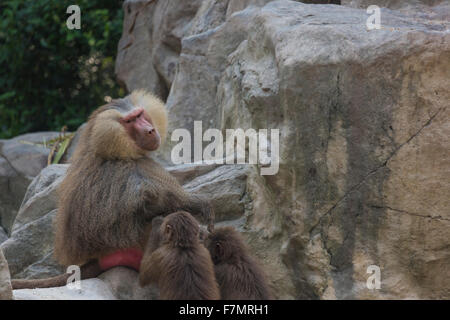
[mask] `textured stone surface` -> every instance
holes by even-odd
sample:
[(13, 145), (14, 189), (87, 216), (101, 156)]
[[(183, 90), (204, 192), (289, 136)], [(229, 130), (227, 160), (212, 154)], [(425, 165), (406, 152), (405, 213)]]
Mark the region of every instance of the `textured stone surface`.
[[(179, 128), (185, 128), (193, 132), (193, 121), (202, 121), (203, 129), (216, 128), (219, 120), (216, 106), (216, 89), (221, 73), (226, 66), (226, 58), (244, 39), (250, 22), (251, 12), (257, 9), (252, 6), (250, 9), (236, 12), (229, 17), (230, 22), (215, 26), (215, 19), (210, 19), (211, 28), (199, 33), (189, 35), (182, 39), (182, 50), (179, 60), (178, 71), (173, 82), (167, 102), (168, 111), (172, 116), (169, 123), (169, 132)], [(194, 30), (202, 30), (208, 27), (208, 22), (200, 21), (202, 17), (197, 16), (193, 22)], [(169, 150), (175, 144), (168, 142), (164, 147), (165, 155), (170, 156)]]
[(213, 164), (198, 164), (192, 163), (194, 164), (183, 164), (167, 167), (167, 170), (182, 184), (191, 180), (199, 176), (207, 173), (215, 169), (219, 165)]
[(244, 215), (245, 207), (247, 200), (245, 196), (247, 177), (249, 173), (245, 166), (223, 165), (214, 170), (202, 175), (183, 185), (186, 190), (191, 193), (205, 195), (209, 198), (214, 208), (216, 222), (227, 220), (232, 220)]
[(33, 181), (30, 185), (25, 196), (14, 224), (10, 238), (1, 244), (5, 255), (9, 263), (11, 273), (14, 278), (41, 278), (59, 274), (63, 271), (53, 258), (53, 219), (56, 213), (57, 201), (57, 188), (64, 175), (68, 165), (50, 165), (44, 169)]
[(10, 280), (10, 275), (8, 267), (8, 264), (5, 258), (1, 249), (0, 247), (0, 300), (9, 300), (13, 298), (12, 290)]
[(371, 5), (376, 5), (382, 7), (393, 9), (399, 9), (411, 7), (424, 6), (434, 6), (443, 4), (447, 1), (443, 0), (407, 0), (409, 1), (401, 0), (341, 0), (341, 5), (348, 6), (356, 8), (360, 8), (364, 9), (369, 7)]
[[(449, 158), (448, 112), (449, 90), (450, 37), (446, 30), (450, 26), (438, 20), (418, 20), (405, 14), (383, 10), (384, 29), (372, 33), (365, 30), (365, 12), (338, 6), (315, 6), (280, 1), (270, 3), (254, 15), (247, 39), (230, 55), (217, 90), (222, 127), (281, 128), (281, 160), (280, 173), (261, 182), (271, 191), (266, 199), (273, 199), (274, 207), (256, 214), (262, 216), (276, 212), (281, 218), (272, 220), (267, 219), (256, 229), (279, 231), (268, 236), (267, 242), (280, 241), (281, 257), (295, 288), (276, 287), (278, 295), (290, 292), (294, 298), (448, 298), (450, 281), (444, 267), (450, 261), (448, 220)], [(373, 263), (382, 269), (382, 289), (373, 291), (366, 289), (367, 267)], [(274, 229), (274, 221), (282, 225)], [(255, 221), (249, 220), (249, 225), (254, 227)]]
[(179, 53), (181, 49), (180, 41), (185, 32), (189, 27), (191, 21), (201, 3), (201, 0), (188, 0), (180, 2), (176, 0), (158, 1), (151, 0), (133, 1), (124, 1), (123, 7), (125, 15), (124, 20), (123, 33), (118, 48), (118, 55), (116, 61), (116, 73), (119, 80), (129, 91), (141, 88), (147, 88), (164, 99), (166, 98), (175, 74)]
[(7, 240), (8, 238), (8, 237), (6, 233), (2, 227), (0, 227), (0, 244)]
[(0, 225), (9, 233), (27, 188), (32, 179), (47, 165), (47, 159), (50, 150), (42, 146), (32, 144), (50, 140), (56, 137), (59, 134), (55, 132), (39, 132), (19, 136), (8, 140), (0, 140)]

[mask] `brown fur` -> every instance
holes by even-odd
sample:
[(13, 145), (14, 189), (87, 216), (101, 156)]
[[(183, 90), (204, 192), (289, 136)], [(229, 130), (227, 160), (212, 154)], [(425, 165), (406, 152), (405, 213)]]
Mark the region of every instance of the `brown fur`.
[(233, 227), (225, 227), (221, 228), (216, 228), (208, 237), (205, 242), (205, 246), (208, 248), (214, 263), (215, 274), (220, 288), (221, 296), (222, 300), (263, 300), (272, 299), (269, 287), (263, 270), (257, 262), (249, 253), (249, 251), (240, 234)]
[[(143, 107), (150, 116), (162, 139), (166, 136), (167, 116), (164, 104), (157, 98), (143, 91), (137, 91), (123, 99), (114, 100), (94, 111), (81, 135), (67, 173), (59, 189), (59, 197), (58, 210), (55, 223), (56, 232), (55, 239), (55, 257), (61, 265), (82, 265), (92, 259), (97, 259), (119, 249), (134, 248), (143, 248), (147, 238), (148, 225), (155, 216), (169, 214), (178, 210), (185, 210), (199, 216), (208, 224), (209, 228), (213, 227), (214, 213), (208, 202), (199, 197), (186, 193), (175, 178), (150, 157), (149, 153), (137, 146), (117, 120), (136, 107)], [(40, 280), (30, 280), (30, 286), (37, 286), (31, 282)]]
[(162, 233), (160, 232), (160, 228), (164, 220), (161, 216), (157, 216), (159, 217), (155, 217), (152, 221), (151, 230), (149, 237), (145, 251), (147, 254), (151, 253), (160, 247), (162, 242)]
[[(175, 300), (216, 300), (220, 298), (219, 289), (215, 277), (213, 263), (208, 251), (199, 240), (200, 229), (198, 223), (189, 213), (181, 211), (169, 215), (164, 219), (159, 229), (152, 229), (150, 239), (145, 253), (141, 263), (140, 280), (141, 285), (146, 285), (152, 283), (157, 283), (160, 291), (160, 299)], [(153, 242), (161, 243), (158, 249), (152, 250), (158, 245)], [(160, 234), (153, 237), (152, 233)]]

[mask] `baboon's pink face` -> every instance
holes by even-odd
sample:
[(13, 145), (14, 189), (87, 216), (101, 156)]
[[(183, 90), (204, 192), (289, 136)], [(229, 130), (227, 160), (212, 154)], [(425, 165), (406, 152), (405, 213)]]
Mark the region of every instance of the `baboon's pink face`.
[(154, 125), (151, 118), (143, 108), (135, 108), (130, 112), (123, 117), (119, 121), (124, 127), (128, 134), (131, 139), (134, 140), (138, 147), (145, 150), (150, 151), (157, 150), (161, 143), (160, 135), (157, 129)]

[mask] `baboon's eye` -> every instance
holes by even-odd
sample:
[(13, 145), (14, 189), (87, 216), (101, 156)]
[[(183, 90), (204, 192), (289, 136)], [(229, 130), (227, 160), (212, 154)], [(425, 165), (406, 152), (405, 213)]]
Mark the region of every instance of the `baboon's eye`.
[(224, 255), (224, 253), (223, 248), (221, 242), (216, 242), (216, 248), (215, 252), (219, 258), (220, 257)]

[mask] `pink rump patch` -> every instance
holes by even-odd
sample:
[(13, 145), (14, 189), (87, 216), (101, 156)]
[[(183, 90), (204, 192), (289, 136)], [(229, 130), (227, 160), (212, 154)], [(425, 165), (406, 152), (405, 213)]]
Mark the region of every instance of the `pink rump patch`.
[(99, 263), (100, 267), (103, 271), (105, 271), (112, 268), (116, 266), (122, 266), (129, 267), (137, 271), (139, 271), (141, 260), (143, 255), (142, 250), (134, 248), (127, 249), (121, 249), (114, 252), (99, 259)]

